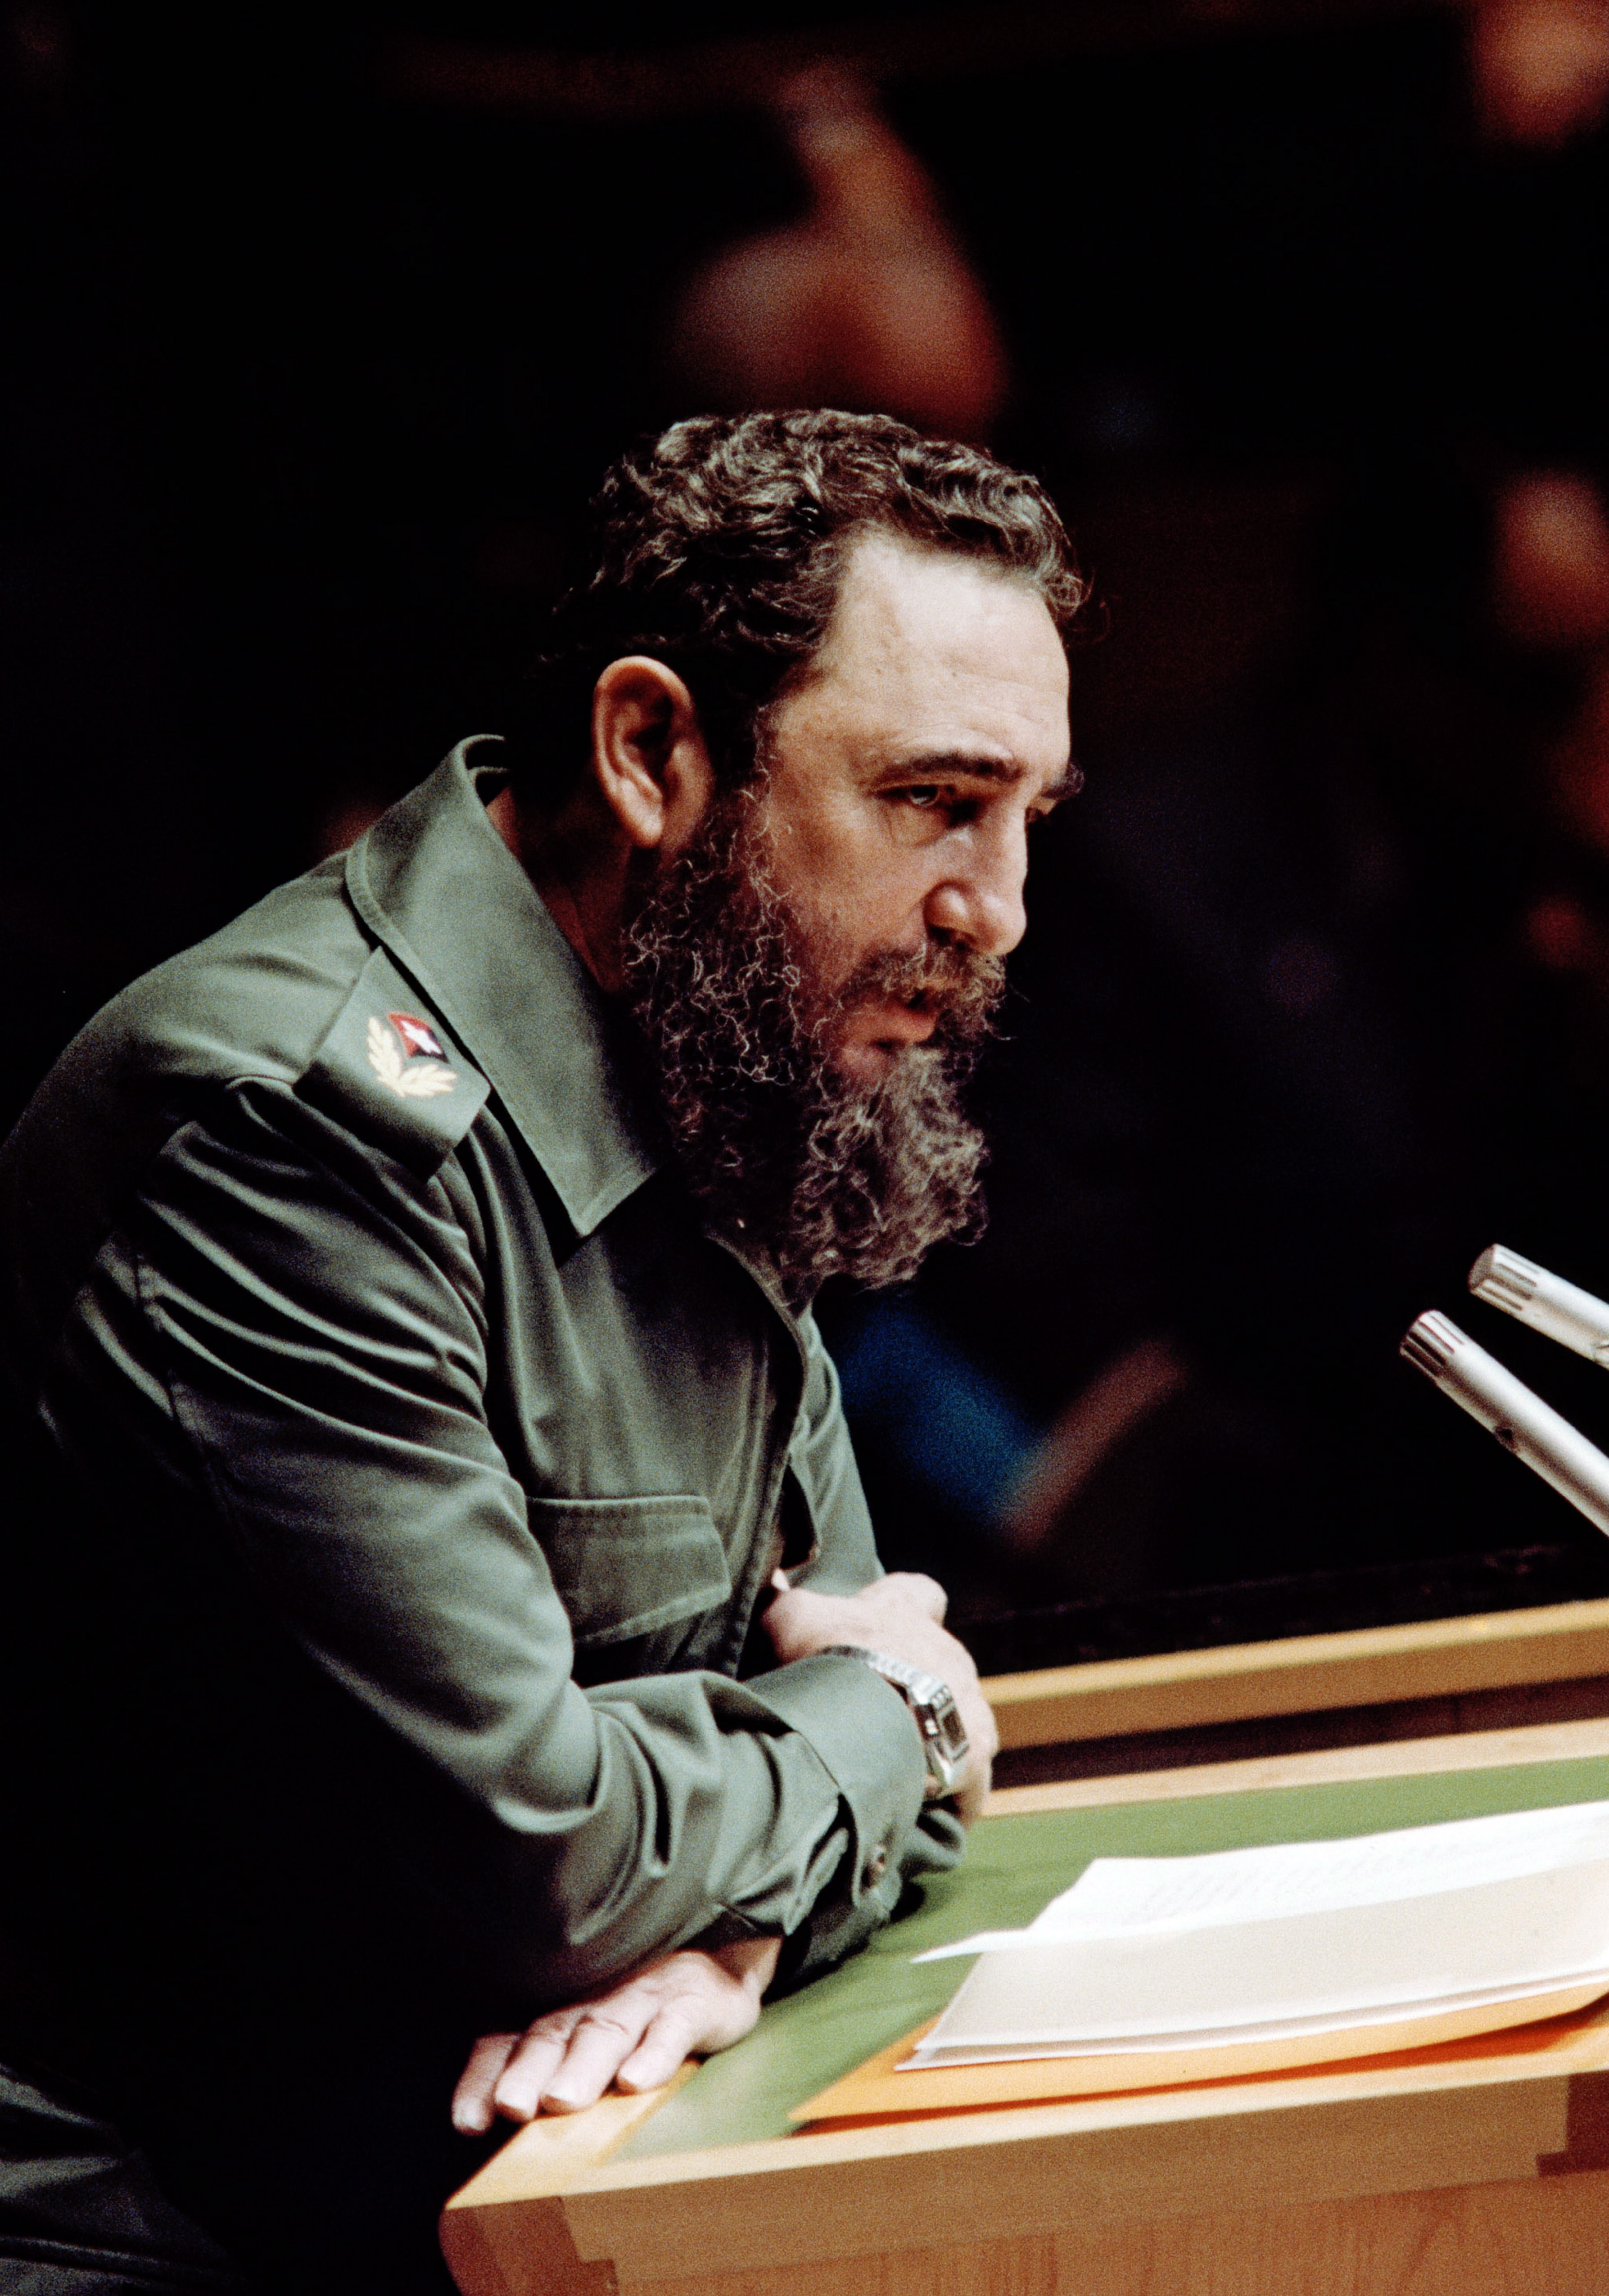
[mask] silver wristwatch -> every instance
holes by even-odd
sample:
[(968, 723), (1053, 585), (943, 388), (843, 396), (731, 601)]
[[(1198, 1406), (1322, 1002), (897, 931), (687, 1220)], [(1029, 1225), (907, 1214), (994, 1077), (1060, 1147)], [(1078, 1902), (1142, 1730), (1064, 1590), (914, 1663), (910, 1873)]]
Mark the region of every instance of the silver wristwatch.
[(915, 1722), (922, 1743), (927, 1772), (925, 1796), (929, 1800), (955, 1791), (969, 1751), (969, 1740), (952, 1692), (943, 1680), (895, 1657), (861, 1645), (832, 1645), (819, 1654), (853, 1657), (879, 1674), (902, 1694)]

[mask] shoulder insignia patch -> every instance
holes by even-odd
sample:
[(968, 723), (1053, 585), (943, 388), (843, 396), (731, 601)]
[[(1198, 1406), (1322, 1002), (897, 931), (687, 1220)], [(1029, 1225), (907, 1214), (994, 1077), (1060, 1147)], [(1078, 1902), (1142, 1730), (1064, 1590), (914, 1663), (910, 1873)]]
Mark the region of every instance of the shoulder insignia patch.
[(402, 1039), (408, 1056), (423, 1054), (442, 1062), (447, 1058), (446, 1049), (431, 1024), (418, 1015), (392, 1010), (385, 1017)]
[(428, 1180), (467, 1136), (490, 1096), (490, 1084), (431, 992), (403, 972), (382, 944), (372, 951), (295, 1089), (300, 1096), (347, 1130), (365, 1148), (384, 1153)]
[(457, 1073), (439, 1058), (444, 1049), (431, 1025), (415, 1015), (390, 1012), (384, 1019), (374, 1014), (367, 1024), (367, 1057), (369, 1065), (382, 1084), (402, 1099), (430, 1099), (453, 1091), (458, 1083)]

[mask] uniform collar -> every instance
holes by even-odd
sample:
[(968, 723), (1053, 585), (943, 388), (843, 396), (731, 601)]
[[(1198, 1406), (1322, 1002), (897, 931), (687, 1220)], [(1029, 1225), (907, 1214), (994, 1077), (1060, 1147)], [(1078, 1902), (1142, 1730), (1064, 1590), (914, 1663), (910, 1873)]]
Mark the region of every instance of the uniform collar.
[(650, 1120), (628, 1086), (629, 1055), (621, 1016), (592, 980), (526, 874), (487, 817), (486, 804), (505, 780), (496, 736), (476, 736), (461, 742), (427, 780), (386, 813), (355, 845), (346, 863), (349, 894), (364, 921), (415, 980), (486, 1075), (503, 1108), (539, 1162), (579, 1235), (587, 1234), (654, 1172), (661, 1160)]

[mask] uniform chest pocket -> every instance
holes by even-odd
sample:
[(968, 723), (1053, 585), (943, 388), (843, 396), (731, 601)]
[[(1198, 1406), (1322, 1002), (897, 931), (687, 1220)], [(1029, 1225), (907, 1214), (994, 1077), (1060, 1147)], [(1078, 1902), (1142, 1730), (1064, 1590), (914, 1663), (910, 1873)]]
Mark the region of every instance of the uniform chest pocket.
[(527, 1496), (529, 1527), (544, 1551), (578, 1649), (626, 1640), (710, 1611), (730, 1599), (732, 1584), (727, 1556), (706, 1499), (693, 1496), (581, 1499)]

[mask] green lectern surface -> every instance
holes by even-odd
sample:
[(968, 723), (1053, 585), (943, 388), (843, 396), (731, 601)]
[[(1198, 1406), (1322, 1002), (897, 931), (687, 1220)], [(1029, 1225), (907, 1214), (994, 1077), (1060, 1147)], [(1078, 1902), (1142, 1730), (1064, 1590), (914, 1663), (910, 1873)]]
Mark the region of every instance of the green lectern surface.
[(943, 2008), (972, 1964), (965, 1958), (913, 1967), (912, 1955), (982, 1929), (1021, 1926), (1096, 1857), (1181, 1855), (1293, 1841), (1345, 1837), (1518, 1809), (1609, 1799), (1609, 1759), (1592, 1758), (1521, 1767), (1245, 1792), (1181, 1800), (989, 1818), (974, 1831), (962, 1870), (929, 1886), (924, 1904), (835, 1972), (768, 2007), (751, 2038), (705, 2064), (641, 2127), (616, 2158), (624, 2161), (788, 2136), (790, 2110)]

